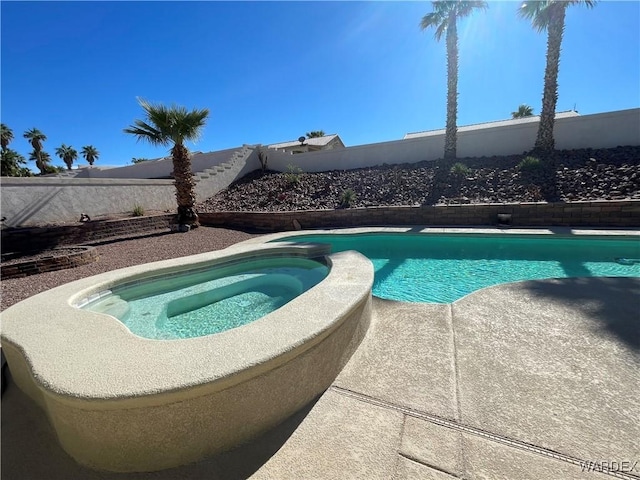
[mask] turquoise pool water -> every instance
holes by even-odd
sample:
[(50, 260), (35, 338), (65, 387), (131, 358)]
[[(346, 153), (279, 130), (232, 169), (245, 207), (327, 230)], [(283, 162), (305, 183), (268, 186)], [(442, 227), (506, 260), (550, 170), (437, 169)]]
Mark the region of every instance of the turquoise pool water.
[(132, 333), (146, 338), (167, 340), (188, 338), (214, 334), (250, 323), (281, 307), (325, 278), (328, 272), (328, 267), (316, 261), (295, 257), (279, 257), (247, 261), (229, 265), (209, 267), (117, 286), (99, 298), (80, 307), (91, 311), (110, 314), (126, 325)]
[(333, 252), (357, 250), (373, 262), (375, 270), (373, 294), (381, 298), (411, 302), (450, 303), (474, 291), (489, 286), (516, 281), (552, 278), (603, 276), (628, 277), (640, 277), (640, 239), (576, 238), (542, 236), (455, 235), (399, 234), (331, 234), (296, 236), (285, 238), (278, 241), (318, 242), (331, 244)]

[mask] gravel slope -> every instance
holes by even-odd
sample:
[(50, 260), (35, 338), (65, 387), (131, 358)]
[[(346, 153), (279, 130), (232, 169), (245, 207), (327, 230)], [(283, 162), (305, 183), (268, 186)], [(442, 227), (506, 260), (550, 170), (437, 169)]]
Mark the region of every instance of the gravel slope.
[(129, 266), (222, 249), (257, 235), (232, 230), (202, 227), (187, 233), (174, 233), (117, 242), (97, 246), (99, 260), (91, 264), (69, 269), (50, 272), (14, 279), (3, 280), (0, 284), (2, 310), (33, 295), (81, 278)]
[(350, 207), (365, 207), (389, 205), (417, 205), (519, 202), (640, 199), (640, 146), (606, 149), (587, 149), (556, 152), (548, 157), (541, 157), (539, 168), (523, 169), (519, 165), (526, 155), (459, 159), (468, 169), (464, 171), (451, 171), (453, 164), (428, 162), (397, 165), (386, 165), (342, 171), (336, 170), (316, 173), (276, 172), (253, 172), (234, 183), (228, 188), (197, 206), (198, 212), (235, 211), (285, 211), (342, 208), (346, 191), (352, 191)]

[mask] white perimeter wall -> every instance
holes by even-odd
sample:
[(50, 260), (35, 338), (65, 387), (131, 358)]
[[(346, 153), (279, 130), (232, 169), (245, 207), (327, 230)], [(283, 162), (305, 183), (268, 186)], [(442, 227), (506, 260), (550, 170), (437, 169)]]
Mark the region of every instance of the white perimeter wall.
[[(444, 147), (444, 132), (431, 132), (422, 137), (350, 147), (344, 149), (303, 153), (294, 155), (279, 151), (269, 151), (269, 169), (286, 171), (289, 165), (295, 165), (306, 171), (344, 170), (385, 164), (413, 163), (426, 160), (430, 161), (442, 158)], [(640, 108), (620, 111), (555, 119), (554, 133), (557, 149), (600, 148), (633, 145), (640, 145)], [(534, 145), (539, 121), (537, 117), (510, 122), (506, 125), (494, 126), (489, 124), (458, 128), (457, 154), (458, 158), (521, 154), (532, 149)]]
[[(173, 160), (169, 157), (156, 160), (150, 160), (122, 167), (102, 169), (98, 167), (86, 167), (76, 178), (80, 177), (97, 178), (130, 178), (150, 179), (165, 178), (171, 176), (173, 171)], [(203, 153), (193, 153), (191, 157), (192, 167), (192, 172), (197, 172), (229, 160), (234, 152), (240, 150), (241, 147), (213, 152)]]
[(138, 204), (146, 210), (169, 210), (174, 211), (176, 207), (175, 188), (172, 180), (104, 179), (18, 178), (2, 177), (1, 188), (1, 210), (6, 226), (35, 225), (78, 221), (83, 212), (94, 218), (100, 215), (129, 212)]
[[(92, 217), (115, 213), (131, 212), (137, 204), (148, 210), (175, 210), (175, 190), (172, 180), (152, 180), (125, 178), (11, 178), (3, 177), (1, 181), (1, 212), (7, 226), (34, 225), (66, 221), (77, 221), (83, 211)], [(444, 146), (444, 133), (431, 131), (422, 137), (323, 151), (292, 155), (281, 151), (268, 150), (269, 169), (285, 171), (289, 165), (295, 165), (306, 171), (344, 170), (385, 164), (413, 163), (425, 160), (435, 160), (442, 157)], [(557, 149), (605, 148), (640, 144), (640, 108), (620, 111), (555, 119), (555, 133)], [(458, 158), (520, 154), (533, 148), (539, 122), (537, 117), (510, 122), (499, 126), (487, 124), (460, 128), (458, 134)], [(172, 171), (171, 159), (102, 171), (105, 175), (129, 175), (133, 169), (138, 177), (142, 168), (149, 177), (166, 176)], [(237, 168), (207, 188), (212, 192), (224, 188), (232, 181), (259, 166), (253, 151)], [(230, 158), (235, 149), (205, 154), (195, 154), (192, 160), (194, 173)], [(205, 181), (198, 189), (201, 198)]]

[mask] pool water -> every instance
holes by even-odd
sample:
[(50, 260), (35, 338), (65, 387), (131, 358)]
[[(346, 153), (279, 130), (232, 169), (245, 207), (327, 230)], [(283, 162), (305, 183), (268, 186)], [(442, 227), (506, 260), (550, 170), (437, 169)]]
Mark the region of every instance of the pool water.
[(331, 244), (333, 252), (356, 250), (371, 259), (375, 269), (373, 294), (381, 298), (400, 301), (434, 303), (450, 303), (474, 291), (489, 286), (516, 281), (555, 278), (604, 276), (619, 277), (640, 277), (640, 239), (575, 238), (523, 235), (493, 236), (414, 234), (323, 234), (287, 237), (278, 241), (318, 242)]
[(81, 308), (112, 315), (126, 325), (131, 332), (145, 338), (166, 340), (190, 338), (218, 333), (250, 323), (281, 307), (325, 278), (328, 272), (328, 267), (316, 261), (294, 257), (281, 257), (268, 259), (245, 261), (235, 264), (190, 271), (117, 286), (96, 300), (85, 304)]

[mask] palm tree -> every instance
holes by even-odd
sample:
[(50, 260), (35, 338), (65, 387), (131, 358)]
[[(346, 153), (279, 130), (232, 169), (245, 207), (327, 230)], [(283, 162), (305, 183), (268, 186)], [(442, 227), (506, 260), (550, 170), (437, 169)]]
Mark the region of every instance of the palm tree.
[(323, 137), (325, 136), (325, 132), (322, 130), (317, 130), (319, 131), (315, 131), (307, 132), (306, 135), (307, 138), (316, 138)]
[(534, 149), (546, 152), (553, 152), (555, 144), (553, 134), (554, 123), (558, 92), (558, 84), (557, 80), (560, 60), (560, 54), (565, 22), (566, 8), (571, 5), (582, 4), (592, 9), (597, 0), (537, 0), (523, 3), (518, 11), (520, 16), (531, 21), (534, 28), (540, 32), (547, 30), (547, 45), (542, 106), (539, 125)]
[(37, 167), (40, 171), (40, 174), (44, 174), (49, 173), (51, 167), (50, 163), (51, 159), (50, 154), (44, 151), (37, 151), (34, 149), (31, 153), (29, 157), (29, 161), (35, 161)]
[(81, 151), (82, 156), (85, 158), (88, 163), (92, 166), (95, 160), (99, 157), (99, 153), (95, 147), (91, 145), (87, 145), (89, 146), (84, 146)]
[(513, 119), (517, 119), (526, 117), (533, 116), (533, 108), (530, 106), (526, 104), (520, 104), (517, 111), (511, 112), (512, 117)]
[(13, 132), (8, 126), (2, 123), (0, 126), (0, 140), (2, 151), (6, 151), (10, 142), (12, 141), (14, 137)]
[(78, 155), (77, 151), (73, 147), (62, 144), (60, 147), (56, 148), (56, 154), (64, 161), (67, 166), (67, 170), (71, 170), (73, 162), (77, 159)]
[(32, 175), (29, 169), (23, 166), (26, 162), (25, 158), (17, 152), (11, 149), (4, 148), (0, 154), (1, 157), (0, 174), (2, 176), (23, 177)]
[(24, 132), (23, 137), (29, 140), (33, 148), (33, 153), (35, 156), (36, 166), (40, 169), (41, 173), (45, 173), (44, 166), (48, 163), (43, 160), (40, 156), (43, 147), (42, 143), (48, 138), (43, 133), (36, 128), (33, 128)]
[(145, 140), (154, 145), (172, 146), (171, 151), (173, 163), (173, 174), (175, 181), (178, 212), (178, 223), (183, 224), (188, 224), (194, 227), (199, 225), (195, 204), (194, 184), (189, 151), (184, 145), (184, 141), (194, 141), (199, 137), (209, 113), (208, 109), (186, 111), (185, 107), (175, 106), (167, 107), (160, 104), (152, 104), (142, 99), (138, 100), (146, 115), (146, 120), (135, 120), (134, 124), (123, 131), (136, 136), (138, 140)]
[(470, 15), (475, 10), (484, 10), (488, 8), (487, 1), (474, 1), (448, 0), (446, 1), (432, 1), (433, 11), (422, 18), (420, 25), (422, 30), (435, 28), (435, 38), (439, 42), (446, 31), (447, 65), (447, 111), (444, 155), (444, 159), (456, 159), (457, 129), (457, 104), (458, 64), (458, 47), (457, 20)]

